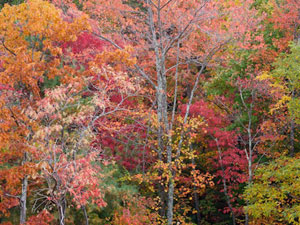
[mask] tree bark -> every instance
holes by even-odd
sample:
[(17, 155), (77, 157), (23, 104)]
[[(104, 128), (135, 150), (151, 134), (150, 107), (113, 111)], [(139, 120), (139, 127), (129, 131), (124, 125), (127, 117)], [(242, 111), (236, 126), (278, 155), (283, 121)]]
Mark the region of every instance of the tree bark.
[(25, 176), (22, 181), (22, 191), (20, 199), (20, 224), (25, 224), (26, 222), (26, 217), (27, 205), (26, 207), (27, 199), (27, 192), (28, 184), (28, 180), (27, 176)]
[(85, 220), (85, 224), (88, 225), (89, 225), (88, 215), (86, 209), (86, 207), (84, 206), (80, 207), (82, 208), (84, 214)]
[(168, 206), (167, 217), (168, 225), (172, 225), (173, 221), (173, 212), (174, 196), (174, 182), (173, 177), (174, 176), (170, 177), (169, 185), (168, 198)]
[(65, 225), (65, 216), (66, 204), (66, 200), (64, 199), (63, 198), (59, 204), (58, 204), (59, 220), (59, 225)]
[[(27, 195), (28, 183), (28, 179), (27, 175), (25, 175), (22, 181), (22, 190), (20, 198), (20, 224), (25, 224), (26, 222), (27, 203)], [(25, 151), (24, 155), (24, 159), (22, 163), (23, 166), (26, 161), (27, 161), (27, 154)]]

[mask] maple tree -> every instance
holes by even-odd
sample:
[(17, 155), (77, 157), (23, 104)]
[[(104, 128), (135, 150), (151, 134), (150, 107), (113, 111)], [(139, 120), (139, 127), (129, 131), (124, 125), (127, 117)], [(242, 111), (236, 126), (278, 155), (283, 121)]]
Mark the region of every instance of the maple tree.
[[(57, 68), (60, 62), (55, 58), (59, 56), (59, 47), (53, 45), (53, 42), (66, 41), (74, 39), (81, 29), (86, 26), (86, 18), (82, 17), (74, 22), (69, 24), (63, 21), (58, 10), (53, 6), (48, 3), (40, 1), (33, 1), (29, 3), (24, 3), (17, 6), (5, 6), (1, 11), (0, 17), (1, 23), (1, 50), (2, 54), (1, 65), (1, 84), (3, 88), (1, 92), (1, 151), (4, 151), (1, 155), (1, 163), (4, 167), (1, 172), (2, 182), (6, 183), (3, 187), (1, 194), (4, 198), (2, 212), (6, 213), (9, 208), (19, 204), (18, 201), (6, 200), (7, 196), (19, 199), (21, 209), (20, 218), (20, 224), (25, 223), (26, 217), (26, 207), (28, 183), (28, 175), (33, 174), (34, 168), (30, 160), (31, 154), (31, 150), (26, 144), (32, 137), (35, 128), (35, 124), (30, 122), (28, 118), (23, 112), (29, 107), (34, 107), (34, 101), (40, 97), (40, 89), (39, 84), (43, 79), (47, 67), (50, 80), (55, 74), (59, 75)], [(31, 10), (40, 12), (40, 14), (30, 14)], [(8, 206), (6, 201), (12, 202)], [(63, 32), (69, 29), (68, 34)], [(12, 167), (8, 166), (12, 162)]]
[[(243, 224), (277, 222), (296, 223), (299, 218), (296, 212), (298, 205), (297, 194), (286, 187), (297, 187), (296, 173), (299, 150), (299, 21), (299, 5), (296, 0), (243, 0), (239, 1), (189, 0), (150, 0), (44, 1), (38, 0), (8, 1), (9, 5), (1, 4), (0, 19), (0, 180), (0, 223), (9, 224), (161, 224)], [(278, 158), (288, 153), (296, 158)], [(282, 187), (286, 192), (280, 193)], [(19, 220), (13, 218), (18, 214)]]
[[(87, 68), (83, 74), (78, 67), (73, 67), (69, 60), (71, 56), (65, 53), (65, 60), (62, 54), (65, 47), (62, 43), (74, 42), (79, 34), (84, 31), (88, 31), (89, 27), (86, 16), (78, 15), (72, 18), (68, 13), (64, 19), (59, 10), (49, 3), (41, 1), (32, 1), (15, 6), (6, 6), (1, 10), (2, 31), (1, 35), (3, 56), (2, 63), (1, 82), (2, 86), (1, 93), (2, 101), (1, 114), (2, 118), (1, 129), (2, 134), (1, 139), (1, 162), (3, 166), (1, 179), (3, 183), (1, 194), (3, 198), (1, 211), (6, 213), (9, 208), (19, 204), (21, 209), (20, 220), (21, 225), (26, 222), (27, 197), (36, 187), (28, 190), (30, 179), (37, 180), (38, 184), (47, 181), (48, 188), (42, 188), (38, 198), (45, 205), (44, 199), (55, 204), (58, 208), (60, 225), (64, 223), (66, 204), (66, 193), (71, 193), (79, 206), (84, 207), (86, 201), (90, 198), (100, 206), (105, 205), (97, 188), (99, 182), (96, 178), (96, 168), (91, 168), (91, 161), (95, 161), (95, 153), (85, 152), (86, 159), (77, 158), (75, 149), (85, 149), (81, 144), (89, 145), (90, 140), (86, 140), (91, 135), (85, 134), (90, 128), (91, 124), (80, 125), (73, 122), (84, 120), (85, 115), (82, 110), (68, 116), (68, 107), (81, 106), (78, 98), (83, 99), (81, 92), (90, 85), (98, 91), (94, 91), (89, 104), (93, 104), (97, 109), (90, 108), (86, 102), (86, 112), (94, 123), (100, 117), (119, 110), (120, 102), (108, 105), (110, 98), (107, 94), (112, 92), (124, 94), (128, 91), (133, 91), (134, 87), (126, 79), (126, 75), (107, 66), (100, 55), (88, 60), (89, 66), (81, 62)], [(122, 56), (125, 61), (123, 53), (119, 51), (109, 57)], [(36, 10), (40, 13), (30, 16), (29, 10)], [(72, 152), (67, 153), (65, 144), (73, 148)], [(14, 167), (9, 166), (13, 160), (19, 159)], [(110, 86), (102, 86), (105, 79), (110, 82)], [(77, 133), (79, 141), (69, 145), (76, 137)], [(54, 90), (47, 90), (47, 85), (54, 86)], [(78, 53), (74, 59), (82, 57), (82, 53)], [(65, 133), (69, 134), (58, 137), (58, 133)], [(87, 73), (94, 74), (87, 79)], [(64, 83), (74, 84), (65, 87)], [(83, 176), (90, 180), (82, 180)], [(9, 18), (5, 15), (15, 15)], [(61, 87), (55, 88), (61, 82)], [(77, 131), (72, 134), (71, 129)], [(88, 187), (87, 193), (83, 192)], [(76, 128), (70, 128), (74, 124)], [(56, 122), (59, 118), (61, 123)], [(45, 191), (52, 195), (48, 196)], [(40, 202), (35, 203), (41, 206)], [(39, 174), (42, 169), (43, 173)]]
[[(178, 79), (187, 78), (184, 73), (191, 70), (190, 66), (195, 66), (199, 68), (192, 69), (195, 75), (188, 85), (187, 109), (181, 126), (186, 126), (188, 119), (190, 106), (193, 100), (200, 78), (204, 70), (214, 55), (223, 48), (230, 39), (233, 32), (238, 36), (252, 25), (247, 23), (243, 29), (237, 29), (235, 17), (226, 24), (221, 8), (213, 2), (205, 1), (200, 2), (194, 1), (154, 1), (137, 2), (133, 6), (122, 1), (108, 2), (83, 2), (82, 8), (95, 20), (94, 29), (94, 35), (109, 42), (115, 47), (122, 49), (122, 43), (129, 43), (136, 48), (134, 54), (137, 58), (137, 62), (134, 66), (137, 73), (151, 85), (156, 94), (157, 115), (155, 123), (157, 123), (157, 140), (156, 147), (158, 164), (168, 164), (165, 169), (159, 168), (159, 174), (164, 174), (163, 170), (168, 169), (167, 187), (168, 195), (164, 194), (163, 187), (159, 185), (159, 191), (161, 203), (161, 215), (167, 217), (169, 225), (173, 223), (174, 188), (174, 181), (178, 164), (178, 158), (181, 153), (184, 140), (187, 137), (183, 129), (180, 135), (180, 140), (175, 148), (172, 142), (172, 133), (175, 128), (177, 101), (179, 91), (178, 84), (182, 82)], [(236, 5), (227, 5), (228, 17), (236, 13), (247, 12), (252, 16), (249, 2), (243, 7)], [(172, 104), (172, 109), (168, 110), (167, 104)], [(226, 28), (222, 28), (223, 24), (231, 32), (225, 32)], [(103, 12), (107, 15), (103, 20)], [(111, 21), (107, 24), (107, 17)], [(173, 90), (175, 94), (168, 94)], [(257, 22), (253, 21), (252, 26)]]

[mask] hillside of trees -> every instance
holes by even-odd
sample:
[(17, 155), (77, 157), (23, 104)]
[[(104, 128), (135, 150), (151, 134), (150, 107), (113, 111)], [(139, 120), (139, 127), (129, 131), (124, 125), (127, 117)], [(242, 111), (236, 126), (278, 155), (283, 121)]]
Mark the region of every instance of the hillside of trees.
[(295, 0), (0, 0), (0, 225), (156, 225), (193, 225), (293, 225), (300, 224), (300, 0)]

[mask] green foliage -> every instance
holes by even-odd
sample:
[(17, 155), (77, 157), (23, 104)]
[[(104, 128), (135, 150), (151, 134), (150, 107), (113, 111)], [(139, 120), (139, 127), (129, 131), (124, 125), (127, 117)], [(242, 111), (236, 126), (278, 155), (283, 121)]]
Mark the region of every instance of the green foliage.
[(88, 207), (88, 212), (90, 219), (91, 224), (106, 224), (113, 219), (114, 214), (122, 209), (122, 207), (126, 207), (126, 202), (132, 199), (134, 195), (138, 194), (138, 190), (136, 186), (128, 182), (123, 179), (124, 177), (128, 176), (128, 172), (123, 168), (122, 168), (116, 164), (111, 164), (103, 167), (103, 171), (104, 177), (102, 183), (100, 184), (103, 190), (106, 190), (104, 199), (107, 204), (107, 206), (101, 209), (100, 208), (92, 205)]
[(0, 0), (0, 11), (4, 6), (6, 4), (13, 5), (17, 5), (22, 3), (25, 1), (23, 0)]
[[(211, 95), (223, 95), (227, 97), (231, 97), (232, 94), (237, 92), (237, 89), (234, 84), (237, 78), (247, 78), (247, 74), (246, 72), (247, 68), (250, 68), (254, 66), (252, 61), (249, 59), (250, 53), (250, 51), (239, 51), (234, 54), (236, 54), (238, 59), (231, 58), (229, 62), (227, 67), (222, 67), (218, 68), (216, 76), (213, 77), (206, 85), (206, 89), (208, 94)], [(237, 96), (238, 100), (239, 96)]]
[(278, 40), (284, 37), (284, 32), (283, 32), (278, 29), (274, 28), (274, 24), (270, 23), (269, 23), (265, 25), (266, 29), (263, 32), (263, 34), (264, 40), (266, 44), (269, 48), (273, 50), (278, 51), (278, 48), (274, 46), (274, 40)]
[(77, 0), (73, 0), (73, 2), (79, 10), (82, 10), (83, 8), (83, 3), (81, 1)]
[(60, 85), (59, 77), (57, 75), (54, 79), (50, 79), (46, 76), (44, 76), (44, 81), (42, 85), (43, 85), (42, 89), (43, 91), (50, 88), (53, 88)]
[(290, 114), (295, 120), (296, 123), (300, 124), (300, 101), (299, 97), (300, 89), (300, 44), (290, 44), (290, 53), (286, 53), (281, 55), (281, 56), (274, 64), (275, 69), (272, 72), (272, 76), (274, 79), (274, 86), (282, 90), (284, 94), (281, 101), (288, 101), (288, 106)]
[(267, 221), (263, 224), (299, 224), (300, 214), (300, 179), (299, 175), (300, 169), (300, 159), (292, 158), (280, 158), (264, 166), (260, 167), (256, 172), (256, 178), (252, 184), (246, 188), (244, 195), (245, 200), (249, 201), (249, 205), (245, 209), (253, 218), (256, 221)]
[(125, 0), (124, 3), (127, 4), (133, 8), (139, 8), (141, 11), (146, 12), (147, 10), (143, 5), (141, 1), (135, 0)]
[(224, 199), (224, 195), (222, 192), (218, 191), (214, 188), (210, 189), (211, 188), (207, 189), (206, 193), (199, 201), (200, 208), (201, 210), (201, 214), (203, 215), (201, 220), (201, 224), (206, 225), (212, 224), (219, 225), (231, 224), (233, 222), (232, 221), (229, 214), (225, 214), (221, 212), (227, 206)]
[[(243, 130), (242, 124), (246, 126), (251, 118), (252, 124), (257, 124), (262, 112), (258, 111), (254, 114), (253, 112), (250, 119), (249, 117), (248, 110), (250, 108), (250, 104), (260, 104), (260, 107), (268, 108), (268, 102), (264, 100), (263, 104), (257, 102), (258, 98), (260, 98), (261, 93), (258, 94), (257, 99), (253, 102), (252, 95), (253, 87), (249, 84), (256, 78), (252, 76), (256, 73), (255, 69), (258, 64), (252, 58), (255, 54), (255, 50), (240, 50), (235, 52), (231, 59), (226, 67), (220, 67), (217, 71), (217, 75), (208, 82), (205, 87), (208, 95), (217, 96), (223, 96), (233, 101), (231, 108), (232, 112), (236, 112), (236, 119), (226, 128), (229, 130), (233, 130), (237, 128)], [(242, 91), (243, 101), (241, 97), (240, 88)], [(242, 80), (241, 84), (238, 83)], [(247, 107), (243, 104), (245, 103)]]

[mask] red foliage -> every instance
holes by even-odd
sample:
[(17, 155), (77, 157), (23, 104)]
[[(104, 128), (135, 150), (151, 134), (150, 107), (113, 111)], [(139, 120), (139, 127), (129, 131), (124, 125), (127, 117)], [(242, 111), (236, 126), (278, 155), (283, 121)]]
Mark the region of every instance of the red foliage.
[[(232, 203), (236, 200), (236, 196), (234, 196), (234, 190), (237, 190), (239, 188), (239, 184), (247, 182), (247, 170), (248, 162), (244, 150), (238, 148), (238, 138), (237, 131), (226, 130), (226, 128), (230, 123), (226, 114), (222, 114), (211, 106), (206, 101), (201, 100), (195, 103), (190, 107), (191, 116), (196, 117), (200, 115), (206, 123), (206, 125), (202, 127), (201, 133), (202, 133), (206, 140), (208, 149), (216, 152), (214, 157), (211, 158), (213, 167), (217, 170), (215, 174), (219, 177), (218, 183), (222, 182), (223, 175), (228, 186), (228, 193), (231, 198)], [(239, 207), (234, 209), (234, 211), (240, 214), (242, 212), (242, 208)], [(229, 208), (225, 207), (222, 213), (229, 213)], [(184, 105), (181, 107), (183, 115), (185, 112), (186, 106)], [(221, 168), (221, 164), (224, 169), (225, 177)], [(220, 153), (218, 150), (219, 147)]]
[(87, 32), (84, 32), (78, 36), (76, 41), (72, 42), (67, 42), (62, 45), (63, 52), (65, 53), (70, 49), (72, 53), (77, 54), (84, 53), (84, 51), (89, 50), (89, 52), (90, 54), (103, 51), (106, 44), (103, 40), (102, 42), (99, 38), (97, 38), (93, 35)]
[(26, 225), (47, 225), (52, 224), (50, 223), (54, 220), (54, 216), (50, 214), (47, 210), (43, 209), (45, 210), (41, 211), (38, 215), (36, 215), (29, 217), (27, 223), (26, 221)]

